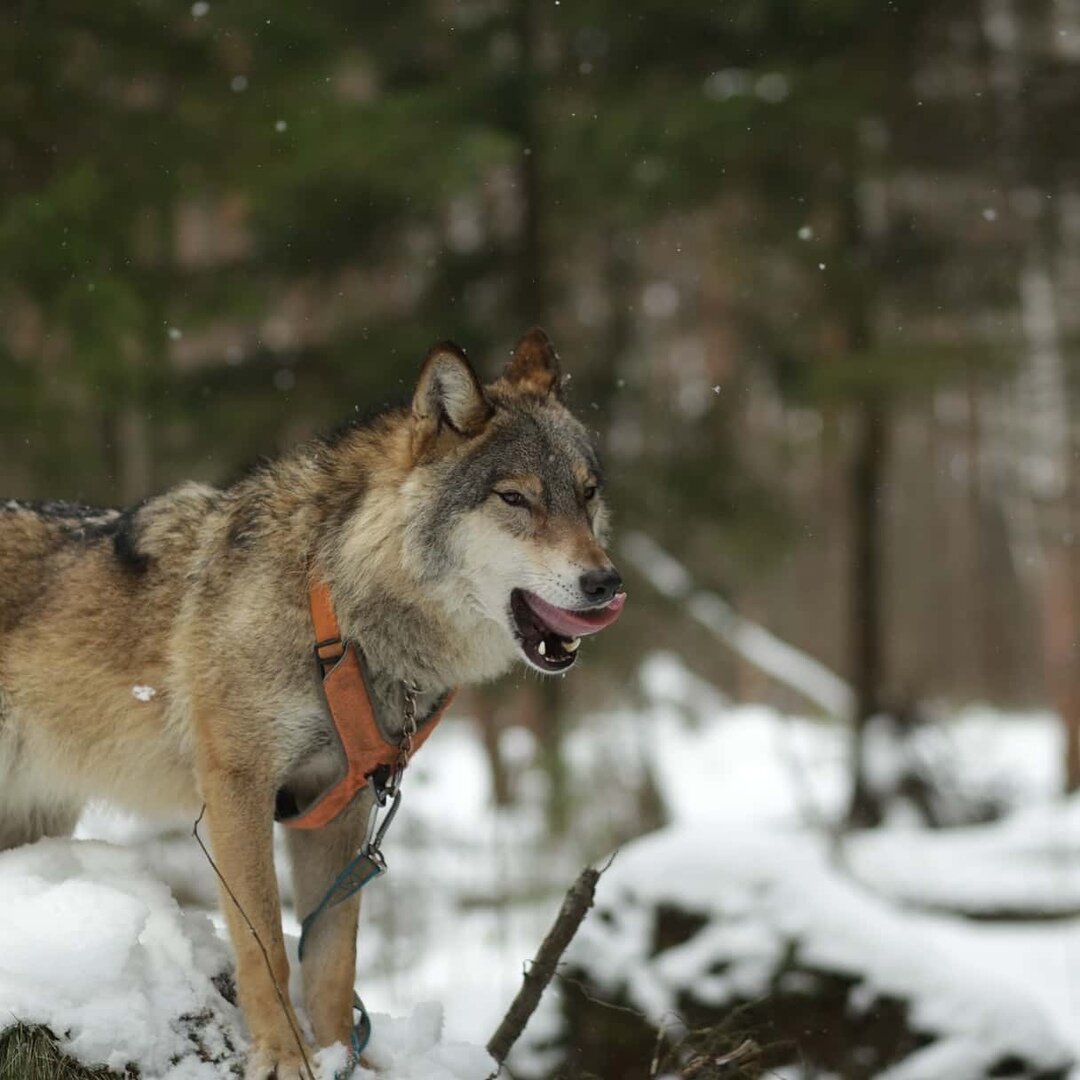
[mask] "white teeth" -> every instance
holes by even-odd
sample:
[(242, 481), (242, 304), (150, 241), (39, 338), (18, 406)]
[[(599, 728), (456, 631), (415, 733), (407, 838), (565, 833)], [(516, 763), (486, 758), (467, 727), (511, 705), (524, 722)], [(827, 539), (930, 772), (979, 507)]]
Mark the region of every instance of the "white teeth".
[(542, 656), (546, 656), (546, 642), (543, 640), (541, 640), (538, 645), (538, 653)]
[(571, 653), (575, 652), (580, 646), (580, 638), (572, 638), (561, 641), (564, 651)]

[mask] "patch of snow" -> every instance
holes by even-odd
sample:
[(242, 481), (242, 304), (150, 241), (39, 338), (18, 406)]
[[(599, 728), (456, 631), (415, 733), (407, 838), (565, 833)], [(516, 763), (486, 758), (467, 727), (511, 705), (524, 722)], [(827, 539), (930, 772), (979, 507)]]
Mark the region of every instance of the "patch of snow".
[(851, 836), (844, 843), (845, 856), (855, 876), (896, 901), (1000, 917), (1012, 912), (1021, 916), (1080, 912), (1080, 802), (1075, 799), (1053, 806), (1031, 807), (994, 824), (937, 831), (877, 830)]
[[(990, 970), (976, 950), (949, 936), (949, 921), (899, 910), (844, 878), (831, 866), (825, 839), (809, 833), (750, 830), (724, 835), (710, 829), (675, 828), (658, 832), (625, 849), (599, 883), (597, 909), (604, 917), (589, 917), (571, 948), (573, 958), (610, 991), (623, 986), (631, 1002), (658, 1023), (677, 1010), (682, 990), (717, 1005), (767, 996), (773, 976), (792, 941), (797, 943), (799, 961), (809, 968), (848, 975), (861, 981), (865, 994), (910, 1002), (910, 1023), (915, 1030), (937, 1036), (933, 1043), (887, 1071), (890, 1080), (935, 1080), (940, 1077), (981, 1077), (999, 1061), (1014, 1054), (1050, 1071), (1073, 1061), (1073, 1052), (1044, 1010), (1018, 989), (1007, 972)], [(662, 904), (709, 916), (706, 926), (687, 941), (653, 955), (653, 910)]]
[(417, 1006), (409, 1019), (397, 1019), (377, 1014), (372, 1014), (373, 1034), (365, 1055), (375, 1071), (362, 1068), (355, 1071), (356, 1078), (392, 1077), (396, 1080), (484, 1080), (495, 1070), (495, 1063), (485, 1050), (466, 1043), (442, 1043), (443, 1013), (441, 1005), (430, 1003)]
[(211, 980), (229, 969), (228, 951), (205, 916), (181, 911), (166, 886), (151, 877), (136, 853), (99, 843), (50, 840), (0, 854), (0, 1026), (17, 1020), (46, 1026), (59, 1035), (66, 1051), (87, 1064), (104, 1064), (120, 1071), (136, 1062), (144, 1079), (192, 1080), (227, 1075), (229, 1066), (242, 1060), (244, 1042), (237, 1012), (220, 994)]
[[(63, 1050), (89, 1065), (106, 1065), (120, 1072), (134, 1064), (143, 1080), (214, 1080), (233, 1076), (243, 1063), (247, 1043), (239, 1011), (222, 997), (213, 981), (231, 969), (231, 952), (206, 915), (181, 910), (166, 886), (151, 876), (137, 852), (90, 841), (47, 840), (0, 854), (0, 1029), (16, 1021), (47, 1026), (59, 1036)], [(494, 1064), (480, 1047), (444, 1041), (441, 1006), (418, 1006), (408, 1020), (375, 1014), (373, 1037), (366, 1055), (379, 1073), (357, 1068), (355, 1077), (388, 1080), (485, 1080)], [(295, 940), (288, 941), (295, 967)]]

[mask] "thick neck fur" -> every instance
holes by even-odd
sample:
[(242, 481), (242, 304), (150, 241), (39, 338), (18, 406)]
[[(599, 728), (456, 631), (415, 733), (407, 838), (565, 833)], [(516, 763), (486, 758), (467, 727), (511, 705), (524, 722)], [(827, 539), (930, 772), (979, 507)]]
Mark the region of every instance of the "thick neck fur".
[(351, 430), (332, 444), (314, 443), (269, 469), (259, 480), (261, 511), (290, 524), (297, 552), (307, 552), (312, 572), (328, 581), (343, 635), (358, 642), (364, 652), (380, 705), (397, 706), (402, 679), (414, 683), (428, 700), (453, 687), (491, 679), (509, 668), (517, 653), (505, 628), (482, 614), (470, 596), (469, 583), (450, 565), (434, 577), (425, 563), (418, 523), (420, 504), (428, 495), (412, 464), (410, 423), (406, 414), (390, 414), (371, 427)]

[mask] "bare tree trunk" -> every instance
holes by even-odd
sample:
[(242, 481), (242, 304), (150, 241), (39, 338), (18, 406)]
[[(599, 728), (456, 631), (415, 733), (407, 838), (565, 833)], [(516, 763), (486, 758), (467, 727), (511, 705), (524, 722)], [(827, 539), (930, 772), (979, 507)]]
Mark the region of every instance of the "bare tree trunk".
[[(882, 807), (867, 782), (865, 753), (867, 725), (881, 710), (884, 658), (882, 498), (888, 445), (889, 400), (887, 388), (872, 387), (861, 394), (855, 405), (855, 441), (850, 482), (850, 592), (849, 641), (851, 677), (855, 694), (851, 762), (852, 778), (848, 825), (867, 828), (881, 822)], [(857, 146), (840, 203), (847, 258), (855, 269), (843, 298), (844, 328), (849, 358), (870, 357), (874, 346), (873, 313), (875, 301), (872, 291), (874, 246), (886, 231), (888, 210), (883, 186), (875, 180), (875, 164), (880, 150), (863, 138)]]
[(539, 129), (537, 51), (539, 24), (536, 0), (517, 0), (517, 25), (521, 62), (518, 121), (521, 152), (519, 171), (522, 216), (518, 272), (518, 306), (523, 330), (530, 324), (540, 322), (545, 318), (547, 303), (545, 250), (543, 240), (543, 209), (541, 200), (543, 151)]
[(1054, 705), (1061, 718), (1065, 736), (1064, 769), (1064, 784), (1067, 794), (1080, 790), (1080, 681), (1077, 676), (1077, 660), (1074, 630), (1077, 621), (1076, 602), (1076, 557), (1070, 549), (1060, 544), (1051, 546), (1047, 552), (1043, 584), (1044, 648), (1046, 677)]
[(500, 737), (503, 729), (501, 721), (502, 703), (499, 690), (486, 687), (471, 695), (475, 720), (480, 730), (481, 739), (488, 761), (492, 782), (493, 801), (496, 807), (506, 807), (512, 805), (513, 799), (508, 771), (501, 752)]
[(851, 478), (851, 595), (850, 638), (851, 669), (855, 698), (852, 792), (848, 824), (857, 827), (869, 827), (880, 823), (882, 814), (878, 800), (867, 784), (865, 764), (865, 733), (868, 722), (881, 711), (880, 691), (883, 675), (883, 635), (881, 506), (887, 447), (886, 423), (888, 412), (880, 398), (869, 394), (858, 404), (856, 441)]

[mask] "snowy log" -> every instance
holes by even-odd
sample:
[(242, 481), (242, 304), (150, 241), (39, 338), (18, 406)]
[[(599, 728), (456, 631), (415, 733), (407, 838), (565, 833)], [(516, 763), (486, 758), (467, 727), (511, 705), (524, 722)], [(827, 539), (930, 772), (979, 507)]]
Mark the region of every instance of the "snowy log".
[(633, 566), (662, 594), (684, 605), (688, 614), (730, 648), (778, 682), (792, 689), (829, 715), (848, 718), (853, 706), (853, 694), (849, 685), (824, 664), (779, 638), (765, 628), (741, 615), (715, 593), (697, 588), (685, 567), (646, 534), (631, 533), (622, 541), (621, 550)]

